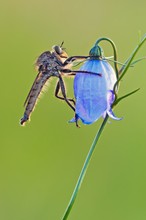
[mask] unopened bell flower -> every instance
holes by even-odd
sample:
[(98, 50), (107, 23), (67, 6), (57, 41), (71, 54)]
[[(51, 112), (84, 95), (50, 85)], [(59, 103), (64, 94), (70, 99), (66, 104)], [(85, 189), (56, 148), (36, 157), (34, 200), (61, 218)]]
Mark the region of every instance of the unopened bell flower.
[[(110, 64), (104, 59), (102, 59), (102, 50), (98, 45), (98, 49), (96, 45), (96, 47), (91, 48), (90, 55), (93, 56), (83, 64), (79, 71), (81, 71), (80, 72), (76, 74), (74, 81), (74, 93), (76, 101), (75, 112), (75, 117), (69, 122), (76, 122), (76, 124), (79, 119), (85, 124), (91, 124), (98, 120), (101, 116), (104, 117), (107, 113), (111, 119), (119, 120), (122, 118), (117, 118), (114, 114), (112, 110), (112, 105), (115, 99), (115, 95), (113, 89), (115, 84), (117, 80), (115, 71), (114, 70)], [(97, 55), (97, 49), (99, 55), (99, 49), (100, 51), (100, 56), (96, 57), (92, 57), (94, 56)], [(92, 73), (85, 73), (86, 71), (90, 72)]]

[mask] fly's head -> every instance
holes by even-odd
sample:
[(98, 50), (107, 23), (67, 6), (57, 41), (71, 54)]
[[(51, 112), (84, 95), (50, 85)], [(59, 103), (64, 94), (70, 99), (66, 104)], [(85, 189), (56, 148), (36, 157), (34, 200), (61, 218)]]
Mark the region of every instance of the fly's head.
[(52, 47), (52, 50), (54, 51), (52, 51), (57, 58), (63, 63), (65, 62), (65, 61), (68, 57), (67, 53), (65, 51), (63, 47), (62, 49), (62, 45), (60, 46), (55, 45), (55, 46)]
[(63, 42), (60, 47), (56, 45), (52, 47), (52, 51), (51, 52), (49, 51), (44, 52), (40, 55), (36, 61), (35, 66), (36, 66), (36, 70), (40, 72), (41, 71), (51, 71), (52, 69), (52, 72), (54, 68), (59, 69), (63, 66), (62, 65), (68, 57), (67, 53), (65, 51), (63, 47), (62, 49)]

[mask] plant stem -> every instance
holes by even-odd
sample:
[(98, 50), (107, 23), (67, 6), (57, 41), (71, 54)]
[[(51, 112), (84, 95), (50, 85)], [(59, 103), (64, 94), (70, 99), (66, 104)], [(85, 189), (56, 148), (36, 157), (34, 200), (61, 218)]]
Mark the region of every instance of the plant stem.
[(102, 41), (104, 40), (105, 41), (111, 42), (109, 43), (112, 45), (114, 54), (114, 59), (115, 63), (114, 61), (115, 70), (117, 79), (117, 81), (119, 77), (119, 73), (117, 63), (118, 65), (117, 60), (117, 49), (115, 44), (110, 38), (102, 37), (104, 38), (100, 38), (96, 41), (95, 45), (97, 45)]
[(123, 67), (119, 70), (119, 74), (120, 72), (121, 74), (119, 78), (115, 84), (114, 88), (114, 92), (118, 84), (124, 76), (126, 73), (132, 62), (138, 51), (144, 43), (146, 40), (146, 33), (143, 38), (136, 48), (134, 50), (132, 54), (125, 63), (125, 65), (123, 65)]
[[(67, 207), (62, 219), (62, 220), (66, 220), (67, 219), (72, 208), (78, 193), (80, 188), (89, 164), (99, 138), (100, 137), (107, 122), (109, 116), (107, 114), (101, 125), (95, 137), (88, 153), (83, 166), (80, 174), (73, 192), (70, 200)], [(114, 91), (115, 91), (117, 86), (126, 73), (130, 66), (135, 56), (139, 50), (140, 48), (146, 40), (146, 34), (145, 34), (140, 42), (133, 52), (127, 60), (121, 69), (121, 70), (118, 71), (117, 65), (115, 61), (115, 69), (118, 81), (117, 79), (117, 81), (114, 86)], [(105, 40), (109, 41), (112, 44), (114, 52), (114, 57), (117, 62), (117, 54), (115, 45), (110, 39), (106, 38), (101, 38), (99, 39), (98, 39), (95, 45), (99, 43), (100, 41)], [(136, 90), (123, 96), (115, 101), (116, 106), (122, 99), (123, 99), (131, 95), (137, 91), (138, 91), (138, 89)], [(120, 72), (121, 74), (118, 79), (118, 75)]]
[(72, 195), (66, 210), (63, 216), (62, 220), (66, 220), (67, 219), (70, 212), (77, 196), (78, 192), (80, 188), (86, 172), (92, 156), (98, 140), (101, 135), (104, 128), (107, 122), (109, 116), (107, 114), (101, 125), (95, 137), (88, 153), (85, 161), (80, 174), (75, 187)]

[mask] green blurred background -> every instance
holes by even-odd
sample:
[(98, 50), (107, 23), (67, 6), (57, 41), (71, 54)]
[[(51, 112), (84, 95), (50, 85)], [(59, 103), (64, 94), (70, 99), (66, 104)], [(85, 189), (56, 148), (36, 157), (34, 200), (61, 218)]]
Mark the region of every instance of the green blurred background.
[[(111, 38), (116, 43), (118, 50), (118, 60), (124, 62), (137, 44), (139, 39), (139, 32), (144, 34), (146, 30), (146, 0), (134, 1), (130, 0), (116, 1), (79, 0), (70, 1), (64, 0), (60, 1), (40, 0), (36, 1), (32, 0), (27, 1), (16, 0), (1, 2), (0, 13), (1, 40), (0, 47), (0, 65), (1, 79), (0, 94), (1, 98), (0, 131), (1, 135), (0, 140), (0, 220), (59, 220), (63, 214), (69, 200), (87, 153), (101, 121), (89, 126), (82, 125), (81, 129), (77, 129), (74, 124), (68, 124), (67, 121), (73, 117), (73, 113), (66, 104), (54, 98), (55, 78), (51, 82), (48, 90), (41, 99), (32, 115), (30, 123), (23, 127), (18, 124), (24, 112), (23, 103), (35, 77), (34, 62), (38, 55), (45, 50), (50, 50), (53, 44), (59, 44), (64, 40), (66, 49), (69, 55), (86, 55), (98, 37), (105, 36)], [(98, 220), (146, 220), (146, 131), (145, 126), (146, 122), (145, 113), (146, 104), (145, 99), (146, 95), (146, 61), (143, 61), (130, 70), (122, 82), (120, 91), (121, 95), (140, 87), (140, 91), (120, 104), (115, 110), (116, 115), (125, 118), (119, 122), (112, 121), (107, 125), (93, 157), (81, 189), (68, 220)], [(72, 87), (73, 79), (66, 79), (68, 96), (73, 97)], [(112, 56), (112, 51), (107, 42), (102, 44), (106, 56)], [(146, 56), (146, 43), (137, 57)]]

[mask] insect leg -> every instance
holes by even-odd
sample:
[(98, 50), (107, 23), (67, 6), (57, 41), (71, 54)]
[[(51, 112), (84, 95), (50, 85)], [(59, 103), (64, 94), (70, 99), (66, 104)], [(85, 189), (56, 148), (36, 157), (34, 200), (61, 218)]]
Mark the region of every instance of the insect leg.
[(76, 127), (80, 128), (79, 124), (78, 123), (78, 119), (79, 119), (76, 113), (75, 115), (75, 119)]
[(80, 128), (80, 125), (79, 127), (78, 122), (79, 118), (77, 114), (75, 113), (74, 119), (73, 117), (69, 122), (70, 123), (74, 123), (75, 121), (76, 127)]
[(61, 76), (59, 76), (59, 82), (62, 93), (63, 97), (66, 102), (73, 110), (74, 112), (75, 110), (74, 106), (71, 105), (73, 104), (71, 104), (66, 96), (66, 92), (64, 82)]
[[(60, 81), (58, 81), (57, 84), (55, 91), (55, 96), (60, 99), (63, 100), (65, 100), (65, 98), (58, 95), (61, 87), (60, 85)], [(68, 101), (73, 102), (74, 106), (75, 105), (75, 101), (73, 99), (67, 98)]]
[(100, 58), (97, 56), (93, 56), (87, 55), (89, 56), (72, 56), (66, 59), (64, 63), (63, 62), (63, 66), (65, 66), (74, 62), (75, 61), (82, 61), (92, 58)]
[(67, 59), (66, 60), (63, 64), (63, 66), (65, 66), (72, 63), (73, 62), (79, 60), (85, 60), (91, 57), (89, 56), (74, 56), (70, 57)]
[(69, 73), (69, 75), (76, 75), (76, 73), (81, 73), (92, 74), (97, 75), (101, 77), (102, 75), (103, 74), (89, 71), (77, 70), (64, 69), (60, 71), (64, 73)]

